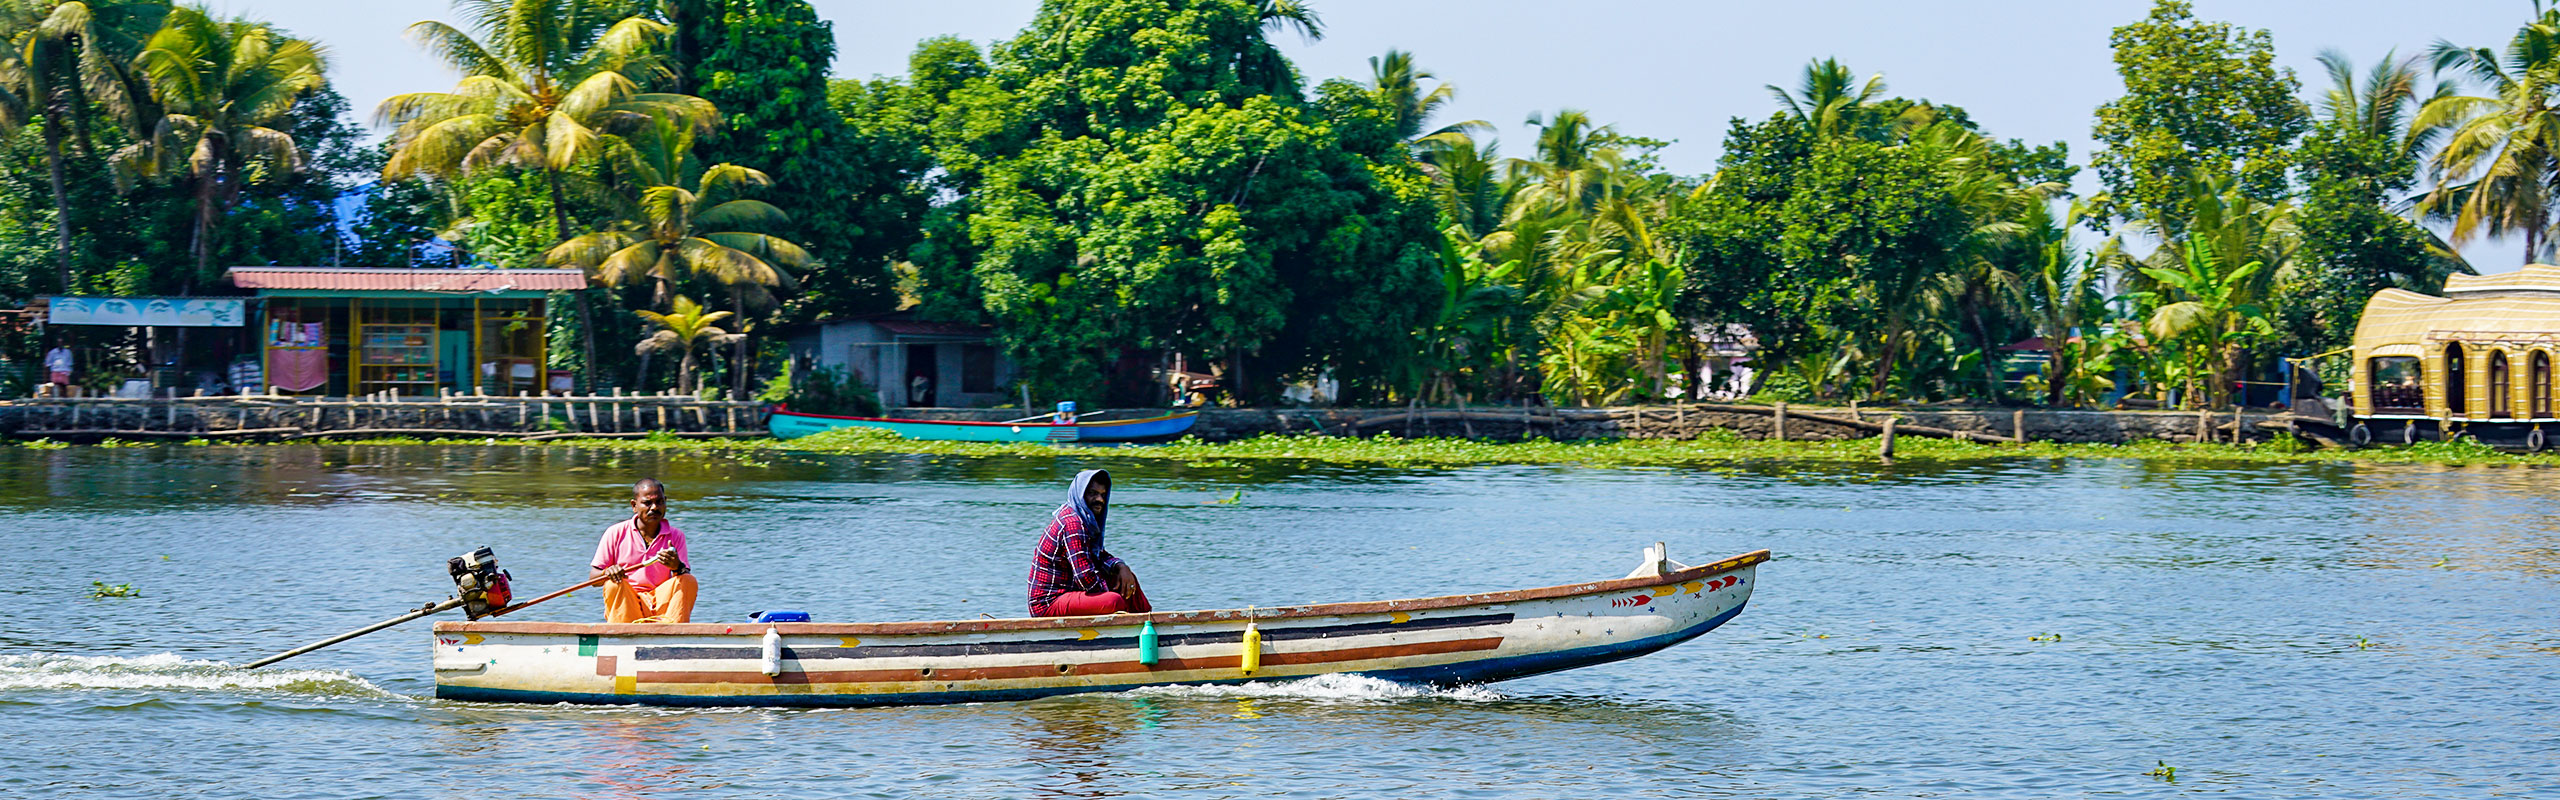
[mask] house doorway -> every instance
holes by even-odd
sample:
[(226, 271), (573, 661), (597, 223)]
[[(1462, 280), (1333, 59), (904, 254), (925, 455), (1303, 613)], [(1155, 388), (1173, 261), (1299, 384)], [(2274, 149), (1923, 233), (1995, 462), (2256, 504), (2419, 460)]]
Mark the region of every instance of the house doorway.
[(936, 401), (937, 381), (939, 375), (938, 346), (927, 344), (907, 346), (905, 385), (907, 389), (908, 405), (919, 407), (930, 407), (938, 405)]

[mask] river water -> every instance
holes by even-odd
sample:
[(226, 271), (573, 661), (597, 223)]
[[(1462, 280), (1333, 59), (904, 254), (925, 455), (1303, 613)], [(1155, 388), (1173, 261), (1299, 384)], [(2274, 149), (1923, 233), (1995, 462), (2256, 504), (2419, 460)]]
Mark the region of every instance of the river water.
[[(564, 447), (265, 447), (0, 450), (0, 796), (11, 797), (806, 797), (2027, 797), (2211, 793), (2242, 797), (2560, 797), (2560, 470), (2366, 465), (2193, 465), (2104, 460), (1832, 466), (1745, 463), (1652, 469), (1497, 467), (1413, 470), (1300, 464), (1139, 462), (1104, 450), (1053, 460), (618, 452)], [(1019, 616), (1029, 545), (1075, 469), (1098, 464), (1118, 476), (1111, 548), (1137, 565), (1160, 609), (1380, 599), (1548, 585), (1623, 575), (1657, 539), (1691, 563), (1768, 547), (1750, 609), (1707, 637), (1631, 661), (1481, 687), (1431, 691), (1358, 678), (941, 707), (810, 711), (472, 705), (433, 700), (425, 624), (415, 623), (255, 672), (230, 666), (445, 596), (445, 558), (490, 543), (526, 595), (573, 583), (637, 476), (664, 478), (704, 587), (698, 621), (796, 606), (827, 622)], [(533, 619), (598, 619), (591, 591), (523, 613)], [(139, 597), (92, 599), (93, 581), (132, 585)]]

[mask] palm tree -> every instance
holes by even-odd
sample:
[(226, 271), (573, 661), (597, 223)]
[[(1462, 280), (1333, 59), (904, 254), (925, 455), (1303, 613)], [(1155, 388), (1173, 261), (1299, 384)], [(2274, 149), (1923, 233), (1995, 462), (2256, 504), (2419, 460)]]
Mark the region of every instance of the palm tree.
[(1444, 80), (1425, 92), (1420, 82), (1438, 78), (1433, 73), (1420, 69), (1409, 52), (1391, 49), (1383, 55), (1368, 59), (1372, 70), (1371, 91), (1390, 104), (1398, 138), (1412, 143), (1417, 155), (1427, 162), (1440, 152), (1462, 146), (1473, 148), (1469, 133), (1490, 128), (1482, 120), (1471, 120), (1450, 124), (1425, 133), (1424, 128), (1438, 109), (1454, 99), (1455, 88)]
[(1800, 79), (1798, 90), (1795, 94), (1773, 84), (1766, 87), (1782, 106), (1821, 141), (1863, 135), (1868, 119), (1876, 112), (1869, 106), (1888, 91), (1881, 72), (1859, 83), (1850, 69), (1834, 57), (1808, 63)]
[(2424, 105), (2456, 94), (2452, 82), (2438, 82), (2429, 90), (2421, 90), (2417, 56), (2399, 58), (2388, 52), (2360, 78), (2350, 58), (2338, 50), (2323, 50), (2318, 59), (2333, 81), (2332, 88), (2322, 96), (2318, 107), (2330, 121), (2347, 127), (2359, 136), (2398, 141), (2403, 155), (2413, 159), (2440, 139), (2445, 130), (2439, 127), (2412, 128), (2411, 121)]
[(2093, 326), (2103, 318), (2105, 308), (2101, 285), (2105, 271), (2101, 255), (2081, 252), (2071, 241), (2071, 231), (2078, 226), (2085, 208), (2076, 202), (2059, 221), (2046, 203), (2030, 208), (2017, 240), (2028, 249), (2028, 259), (2017, 286), (2018, 305), (2046, 346), (2047, 360), (2044, 377), (2045, 402), (2048, 407), (2061, 407), (2075, 382), (2083, 382), (2099, 336)]
[(395, 152), (383, 170), (386, 180), (424, 174), (444, 178), (506, 167), (543, 171), (550, 189), (556, 236), (565, 241), (571, 234), (560, 174), (606, 151), (605, 134), (629, 131), (653, 120), (672, 120), (707, 131), (718, 115), (709, 102), (689, 95), (643, 91), (645, 86), (673, 80), (673, 73), (655, 48), (671, 31), (666, 24), (638, 15), (644, 4), (610, 0), (455, 0), (471, 32), (437, 21), (421, 21), (409, 27), (410, 36), (465, 77), (452, 91), (403, 94), (384, 101), (376, 111), (380, 122), (394, 127)]
[(194, 7), (171, 10), (162, 28), (148, 39), (133, 68), (147, 79), (156, 111), (149, 138), (119, 150), (114, 157), (120, 178), (175, 177), (191, 182), (196, 208), (191, 244), (199, 279), (209, 277), (216, 225), (247, 181), (300, 169), (302, 159), (292, 135), (269, 126), (285, 120), (302, 94), (325, 85), (325, 56), (315, 44), (285, 37), (264, 24), (245, 20), (217, 21)]
[[(717, 118), (716, 108), (695, 96), (643, 91), (648, 85), (673, 82), (676, 76), (655, 47), (671, 30), (666, 24), (638, 15), (649, 4), (632, 0), (454, 0), (471, 32), (435, 20), (410, 25), (410, 36), (464, 76), (452, 91), (404, 94), (388, 99), (377, 108), (377, 121), (394, 126), (395, 153), (383, 169), (386, 180), (422, 174), (446, 178), (506, 167), (542, 171), (549, 189), (556, 239), (566, 241), (572, 234), (560, 174), (606, 151), (604, 135), (642, 126), (651, 120), (671, 120), (705, 131)], [(589, 297), (582, 291), (575, 294), (587, 383), (595, 382), (595, 358)]]
[(141, 139), (140, 122), (150, 97), (131, 64), (147, 36), (159, 29), (170, 8), (166, 0), (6, 0), (0, 3), (0, 39), (5, 39), (5, 51), (0, 51), (0, 130), (12, 133), (32, 118), (41, 118), (46, 142), (46, 158), (56, 215), (56, 253), (64, 292), (75, 291), (69, 202), (66, 189), (64, 143), (66, 134), (86, 152), (93, 142), (89, 119), (93, 102), (120, 116)]
[[(737, 349), (732, 359), (735, 394), (745, 396), (750, 307), (772, 307), (772, 289), (789, 289), (797, 283), (791, 271), (806, 269), (814, 259), (796, 243), (757, 231), (788, 222), (786, 213), (766, 202), (743, 197), (748, 190), (772, 185), (769, 177), (757, 170), (723, 163), (701, 171), (692, 163), (689, 128), (663, 120), (649, 129), (650, 135), (624, 141), (622, 162), (635, 189), (621, 204), (623, 217), (602, 230), (559, 243), (546, 255), (551, 264), (583, 268), (595, 281), (616, 286), (644, 278), (654, 281), (656, 302), (664, 303), (677, 281), (694, 276), (706, 277), (726, 288), (742, 328), (731, 342)], [(697, 172), (690, 189), (681, 184), (687, 174)]]
[[(2160, 287), (2159, 303), (2145, 324), (2145, 331), (2163, 345), (2178, 340), (2189, 340), (2183, 373), (2190, 382), (2207, 375), (2234, 376), (2241, 368), (2248, 344), (2275, 331), (2265, 307), (2250, 296), (2251, 287), (2266, 269), (2266, 263), (2252, 260), (2234, 267), (2208, 239), (2192, 239), (2178, 249), (2183, 255), (2176, 270), (2149, 266), (2140, 269)], [(2212, 405), (2220, 405), (2227, 396), (2229, 382), (2215, 379), (2202, 395)]]
[(2518, 30), (2503, 56), (2486, 48), (2462, 48), (2440, 41), (2429, 50), (2436, 74), (2464, 75), (2488, 90), (2482, 95), (2445, 94), (2426, 101), (2411, 124), (2412, 138), (2430, 136), (2441, 129), (2444, 143), (2427, 162), (2436, 186), (2421, 202), (2420, 209), (2432, 216), (2451, 219), (2454, 244), (2463, 244), (2483, 231), (2494, 236), (2518, 234), (2524, 238), (2526, 262), (2545, 257), (2550, 246), (2551, 208), (2555, 184), (2560, 184), (2560, 116), (2560, 8), (2552, 8)]
[(696, 366), (696, 343), (704, 340), (716, 345), (729, 343), (736, 335), (717, 327), (717, 323), (732, 316), (728, 311), (709, 311), (689, 298), (679, 296), (673, 300), (671, 311), (666, 314), (643, 309), (633, 313), (658, 326), (658, 330), (637, 345), (635, 352), (644, 356), (669, 350), (678, 351), (681, 356), (678, 375), (678, 390), (689, 395), (697, 392), (694, 381)]
[(654, 281), (656, 302), (665, 303), (677, 281), (699, 274), (725, 285), (788, 288), (796, 282), (788, 270), (805, 267), (812, 258), (796, 243), (751, 230), (786, 224), (788, 215), (771, 204), (742, 196), (750, 189), (771, 186), (771, 179), (760, 170), (724, 163), (702, 171), (691, 187), (680, 185), (689, 147), (670, 146), (662, 148), (636, 148), (631, 164), (638, 189), (626, 202), (626, 218), (612, 222), (603, 230), (575, 237), (552, 248), (546, 255), (551, 265), (583, 268), (598, 282), (614, 287), (642, 278)]

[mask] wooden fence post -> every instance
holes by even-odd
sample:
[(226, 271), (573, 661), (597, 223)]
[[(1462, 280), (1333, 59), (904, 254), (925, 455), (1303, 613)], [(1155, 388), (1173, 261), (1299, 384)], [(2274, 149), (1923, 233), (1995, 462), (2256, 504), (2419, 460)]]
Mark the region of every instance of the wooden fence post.
[(1880, 458), (1886, 460), (1893, 459), (1898, 416), (1890, 415), (1884, 420), (1880, 440)]
[(2021, 409), (2013, 411), (2013, 439), (2020, 444), (2026, 444), (2028, 440), (2024, 432), (2025, 411)]
[(1782, 401), (1776, 403), (1773, 421), (1773, 438), (1778, 441), (1785, 441), (1787, 437), (1786, 423), (1787, 419), (1787, 404)]

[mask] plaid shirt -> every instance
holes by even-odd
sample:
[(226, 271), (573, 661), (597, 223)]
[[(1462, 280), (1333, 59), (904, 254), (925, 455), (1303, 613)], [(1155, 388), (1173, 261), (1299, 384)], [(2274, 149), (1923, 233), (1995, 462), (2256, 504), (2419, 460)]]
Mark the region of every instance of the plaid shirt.
[(1028, 578), (1030, 610), (1036, 615), (1057, 597), (1072, 592), (1108, 591), (1110, 578), (1123, 562), (1096, 546), (1098, 542), (1087, 534), (1072, 505), (1061, 504), (1035, 549), (1034, 562)]

